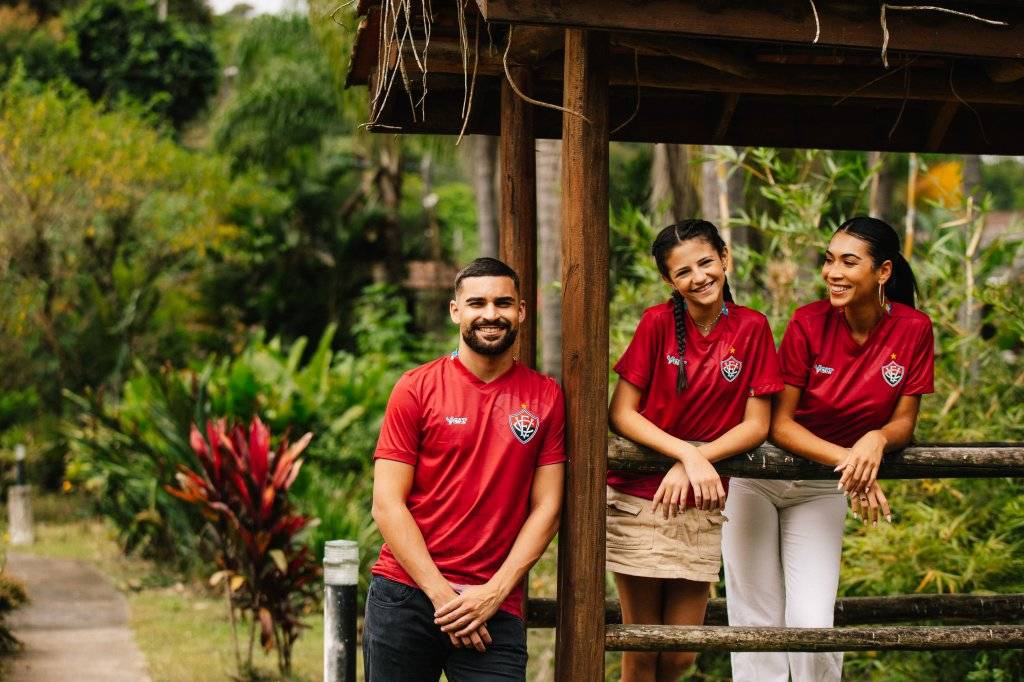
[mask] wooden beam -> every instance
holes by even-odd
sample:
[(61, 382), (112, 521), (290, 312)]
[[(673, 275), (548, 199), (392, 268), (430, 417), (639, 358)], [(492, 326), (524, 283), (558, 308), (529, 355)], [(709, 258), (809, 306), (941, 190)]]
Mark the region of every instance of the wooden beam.
[(1024, 626), (1008, 625), (846, 627), (836, 628), (733, 627), (715, 626), (611, 625), (606, 627), (606, 649), (618, 651), (831, 651), (1024, 649)]
[[(535, 163), (533, 119), (533, 107), (518, 96), (504, 79), (501, 94), (500, 182), (501, 194), (499, 224), (500, 258), (519, 273), (521, 294), (526, 303), (527, 318), (520, 328), (518, 338), (519, 359), (533, 369), (536, 365), (537, 296), (537, 240)], [(525, 94), (532, 92), (532, 76), (528, 67), (510, 66), (510, 75)]]
[(926, 145), (927, 151), (934, 151), (940, 148), (942, 142), (955, 116), (960, 105), (958, 101), (947, 101), (939, 108), (928, 134)]
[[(916, 445), (897, 452), (886, 454), (880, 467), (878, 477), (886, 479), (936, 478), (1024, 477), (1024, 443), (1008, 443), (1004, 444), (959, 445)], [(716, 462), (714, 467), (723, 475), (766, 479), (811, 480), (839, 479), (838, 475), (831, 468), (788, 453), (767, 442), (752, 452)], [(640, 473), (662, 473), (669, 469), (673, 461), (651, 450), (619, 436), (613, 436), (609, 441), (608, 457), (609, 467)]]
[(757, 74), (743, 56), (734, 50), (723, 49), (719, 46), (698, 41), (682, 41), (677, 38), (640, 34), (618, 33), (611, 36), (612, 45), (627, 48), (643, 55), (666, 56), (700, 64), (728, 74), (742, 78), (752, 78)]
[(564, 45), (564, 32), (561, 28), (549, 27), (517, 26), (513, 32), (508, 57), (510, 64), (533, 65), (542, 61), (555, 52), (562, 50)]
[[(914, 594), (880, 597), (845, 597), (837, 600), (834, 611), (835, 626), (886, 624), (932, 620), (947, 620), (975, 624), (1003, 624), (1024, 622), (1024, 594), (986, 595), (936, 594)], [(528, 600), (526, 614), (529, 628), (555, 627), (556, 599), (533, 598)], [(708, 601), (704, 625), (728, 625), (725, 599), (717, 598)], [(605, 623), (610, 624), (622, 624), (622, 616), (618, 600), (610, 599), (605, 602)]]
[[(901, 116), (898, 100), (848, 101), (836, 107), (833, 100), (791, 97), (760, 97), (752, 95), (740, 98), (726, 134), (716, 143), (735, 146), (760, 146), (904, 152), (924, 150), (926, 134), (934, 119), (936, 103), (908, 101)], [(722, 104), (720, 95), (646, 89), (641, 90), (641, 107), (633, 120), (614, 135), (615, 141), (708, 144), (713, 138)], [(984, 124), (985, 136), (974, 116), (955, 116), (938, 152), (958, 154), (1024, 154), (1024, 135), (1019, 134), (1024, 107), (974, 106)], [(370, 129), (387, 134), (458, 134), (461, 125), (462, 75), (433, 74), (430, 78), (430, 93), (426, 100), (426, 120), (411, 122), (407, 96), (396, 87), (379, 122), (387, 126), (398, 126), (400, 130), (384, 127)], [(467, 133), (499, 135), (500, 83), (495, 79), (479, 78)], [(546, 108), (534, 108), (535, 132), (537, 138), (561, 138), (562, 114)], [(624, 121), (632, 114), (635, 101), (635, 85), (618, 88), (610, 99), (611, 120)], [(536, 97), (544, 101), (561, 101), (560, 86), (535, 80)], [(890, 137), (890, 130), (899, 116), (900, 122)]]
[[(724, 3), (701, 0), (638, 0), (631, 2), (616, 0), (565, 0), (561, 2), (546, 0), (477, 0), (486, 21), (549, 25), (617, 31), (635, 31), (776, 43), (795, 43), (810, 46), (818, 29), (810, 4), (801, 0), (754, 3)], [(897, 51), (1011, 59), (1024, 57), (1024, 8), (1014, 5), (979, 7), (973, 11), (986, 18), (1009, 21), (1009, 26), (996, 26), (969, 19), (930, 11), (892, 12), (887, 13), (890, 53)], [(838, 0), (817, 0), (816, 7), (820, 22), (819, 46), (862, 48), (881, 51), (882, 33), (878, 3), (861, 3), (860, 7)]]
[(732, 121), (740, 96), (738, 93), (728, 93), (723, 98), (722, 110), (718, 124), (712, 137), (712, 144), (719, 144), (726, 134)]
[(604, 679), (605, 491), (607, 431), (609, 294), (608, 289), (609, 244), (608, 195), (609, 134), (608, 129), (608, 71), (609, 49), (607, 34), (570, 29), (565, 34), (563, 105), (572, 113), (562, 115), (563, 160), (562, 165), (562, 275), (563, 383), (567, 399), (566, 443), (569, 459), (559, 543), (558, 574), (559, 611), (556, 638), (556, 679), (560, 682), (597, 682)]

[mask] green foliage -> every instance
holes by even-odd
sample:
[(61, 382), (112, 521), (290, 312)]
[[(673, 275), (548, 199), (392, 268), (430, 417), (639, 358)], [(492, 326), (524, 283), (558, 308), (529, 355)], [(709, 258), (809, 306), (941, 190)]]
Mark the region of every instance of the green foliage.
[(75, 61), (71, 79), (89, 92), (93, 99), (117, 100), (128, 98), (179, 128), (203, 109), (216, 90), (218, 65), (207, 35), (179, 23), (174, 17), (162, 22), (157, 17), (155, 6), (145, 0), (90, 0), (70, 16), (68, 24)]
[(32, 80), (46, 81), (58, 78), (67, 72), (71, 55), (65, 44), (61, 22), (57, 19), (42, 20), (24, 4), (11, 7), (0, 6), (0, 83), (12, 75), (16, 63), (20, 62), (26, 76)]
[(204, 519), (169, 495), (163, 486), (172, 482), (179, 467), (199, 468), (189, 443), (189, 427), (215, 416), (239, 422), (260, 414), (274, 432), (311, 432), (316, 435), (304, 456), (308, 463), (290, 491), (300, 510), (322, 520), (309, 536), (318, 557), (326, 539), (359, 539), (366, 569), (380, 543), (369, 514), (371, 457), (390, 390), (402, 371), (419, 361), (427, 350), (404, 334), (407, 315), (403, 315), (392, 290), (375, 286), (358, 304), (357, 343), (366, 351), (360, 355), (331, 350), (334, 328), (329, 328), (311, 351), (303, 338), (289, 344), (256, 333), (243, 348), (229, 357), (212, 357), (194, 369), (177, 370), (166, 367), (155, 373), (138, 363), (119, 396), (90, 392), (68, 396), (82, 415), (66, 426), (72, 450), (68, 476), (87, 491), (96, 510), (111, 519), (119, 530), (123, 547), (187, 567), (199, 557)]
[(14, 636), (5, 622), (5, 618), (8, 613), (20, 607), (28, 601), (27, 592), (22, 582), (4, 572), (2, 564), (0, 564), (0, 654), (8, 654), (17, 650), (21, 644)]

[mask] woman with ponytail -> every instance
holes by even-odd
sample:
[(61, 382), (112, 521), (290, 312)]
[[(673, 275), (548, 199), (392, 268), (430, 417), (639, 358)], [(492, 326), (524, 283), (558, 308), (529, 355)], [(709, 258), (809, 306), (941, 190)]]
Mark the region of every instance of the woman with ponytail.
[[(891, 522), (889, 504), (875, 480), (883, 454), (903, 448), (911, 441), (921, 396), (933, 391), (933, 339), (930, 318), (914, 308), (915, 276), (900, 252), (900, 239), (891, 226), (874, 218), (856, 217), (840, 225), (827, 247), (822, 273), (829, 297), (797, 309), (788, 324), (779, 353), (785, 388), (774, 403), (770, 439), (785, 450), (841, 471), (838, 488), (835, 481), (783, 481), (734, 479), (726, 511), (730, 518), (723, 539), (729, 621), (732, 626), (832, 627), (848, 494), (854, 517), (876, 527), (881, 517)], [(738, 682), (831, 682), (841, 680), (842, 653), (754, 652), (732, 654), (732, 678)]]
[[(727, 479), (720, 479), (711, 463), (754, 448), (768, 436), (771, 394), (783, 389), (772, 334), (764, 315), (733, 303), (726, 276), (728, 250), (713, 223), (689, 219), (661, 230), (651, 248), (657, 267), (672, 292), (671, 300), (645, 310), (630, 345), (614, 368), (619, 377), (610, 406), (610, 422), (614, 431), (675, 461), (666, 475), (634, 475), (621, 471), (608, 472), (607, 567), (614, 573), (625, 623), (697, 625), (703, 622), (709, 583), (717, 582), (721, 561), (721, 534)], [(622, 682), (676, 680), (693, 663), (696, 654), (675, 652), (627, 652), (622, 659)]]

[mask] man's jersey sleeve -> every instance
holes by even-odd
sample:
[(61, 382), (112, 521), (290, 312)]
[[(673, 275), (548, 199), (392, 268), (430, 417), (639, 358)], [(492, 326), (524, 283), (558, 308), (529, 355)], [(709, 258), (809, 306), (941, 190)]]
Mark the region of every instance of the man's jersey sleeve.
[(548, 417), (549, 423), (541, 449), (537, 459), (537, 467), (566, 461), (564, 439), (564, 424), (565, 420), (564, 395), (562, 389), (556, 385), (554, 401)]
[(373, 459), (387, 459), (415, 465), (418, 459), (421, 415), (421, 410), (414, 382), (406, 373), (396, 383), (389, 398), (375, 453)]

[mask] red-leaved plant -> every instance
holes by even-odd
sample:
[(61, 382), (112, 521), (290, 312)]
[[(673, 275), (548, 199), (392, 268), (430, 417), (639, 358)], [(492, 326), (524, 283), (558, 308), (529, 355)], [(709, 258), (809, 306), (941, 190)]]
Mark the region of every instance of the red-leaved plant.
[[(292, 646), (304, 626), (299, 619), (317, 600), (321, 568), (307, 545), (298, 542), (296, 535), (314, 520), (296, 512), (287, 494), (301, 467), (299, 456), (313, 437), (309, 432), (290, 446), (286, 437), (272, 451), (270, 430), (255, 416), (247, 430), (242, 424), (228, 429), (224, 420), (206, 423), (206, 439), (193, 424), (189, 442), (201, 465), (201, 473), (182, 466), (176, 476), (177, 486), (165, 486), (168, 493), (198, 506), (213, 528), (216, 546), (214, 561), (220, 569), (210, 577), (212, 586), (224, 582), (235, 643), (236, 661), (240, 678), (252, 676), (253, 645), (258, 623), (261, 645), (268, 651), (277, 648), (279, 672), (290, 674)], [(243, 665), (238, 644), (235, 608), (251, 616), (247, 661)]]

